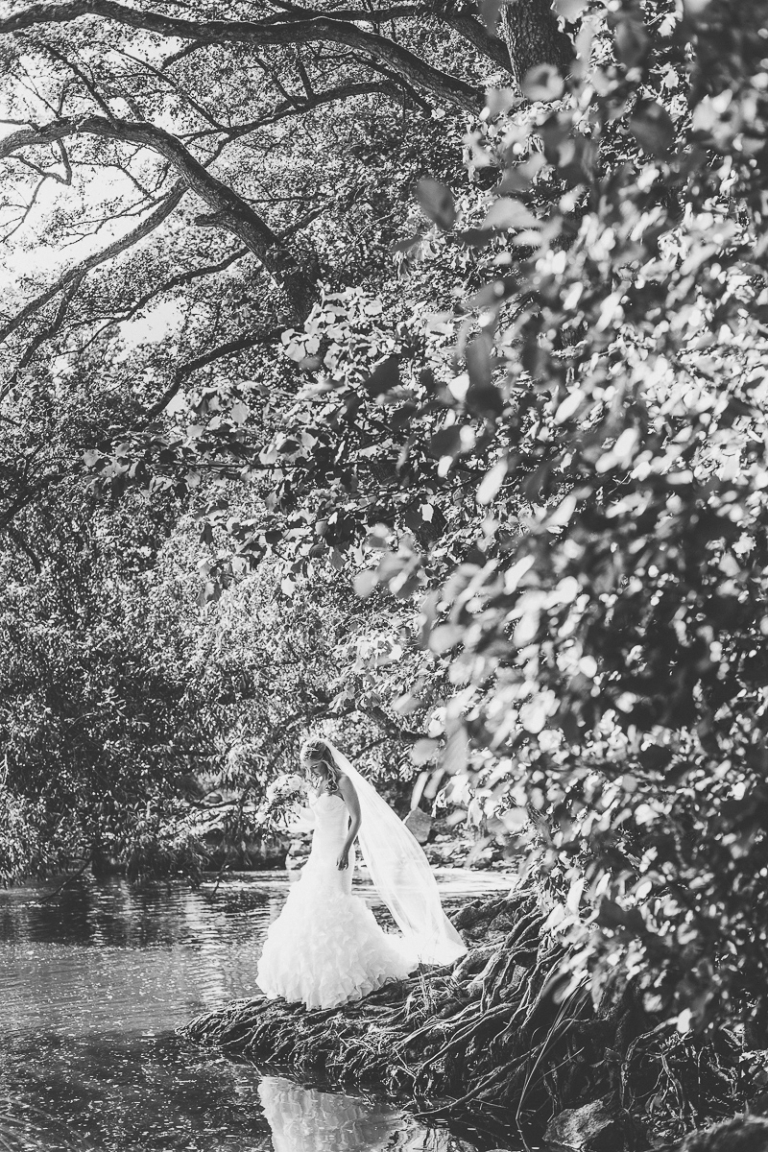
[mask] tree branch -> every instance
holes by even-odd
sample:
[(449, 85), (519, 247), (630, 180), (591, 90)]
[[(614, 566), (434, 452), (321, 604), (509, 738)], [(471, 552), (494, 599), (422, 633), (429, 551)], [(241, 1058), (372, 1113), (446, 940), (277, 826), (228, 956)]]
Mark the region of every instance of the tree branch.
[(0, 392), (0, 404), (14, 388), (20, 373), (32, 360), (40, 347), (59, 332), (73, 299), (81, 285), (84, 274), (71, 279), (64, 290), (55, 316), (49, 325), (37, 332), (16, 366), (7, 384)]
[(263, 329), (255, 333), (250, 333), (209, 350), (182, 364), (175, 370), (173, 380), (155, 404), (150, 407), (138, 424), (133, 425), (132, 430), (140, 431), (160, 415), (178, 392), (184, 381), (196, 371), (218, 360), (264, 343), (268, 343), (279, 338), (282, 328), (279, 326)]
[(370, 55), (393, 69), (411, 83), (432, 92), (436, 98), (475, 113), (482, 107), (483, 96), (475, 87), (436, 68), (412, 52), (384, 36), (365, 31), (354, 24), (322, 15), (308, 19), (290, 18), (281, 23), (215, 20), (194, 20), (130, 8), (113, 0), (63, 0), (62, 3), (34, 4), (0, 20), (0, 34), (20, 31), (41, 24), (70, 22), (82, 16), (95, 16), (162, 36), (212, 44), (240, 44), (262, 49), (266, 46), (288, 45), (321, 41), (339, 43)]
[(27, 320), (52, 300), (74, 280), (82, 278), (87, 272), (118, 255), (142, 239), (162, 223), (177, 207), (187, 189), (185, 183), (179, 181), (158, 208), (134, 229), (99, 252), (91, 255), (65, 273), (52, 285), (28, 303), (0, 329), (0, 345)]
[[(190, 269), (182, 273), (178, 273), (154, 287), (135, 300), (121, 312), (117, 312), (105, 320), (102, 325), (89, 339), (83, 347), (86, 348), (96, 341), (104, 332), (114, 325), (128, 321), (153, 300), (174, 288), (183, 286), (194, 281), (225, 270), (248, 254), (248, 249), (239, 248), (216, 263)], [(286, 238), (281, 234), (281, 239)]]
[(232, 232), (253, 252), (287, 297), (291, 311), (291, 319), (303, 320), (315, 299), (315, 262), (313, 256), (305, 255), (303, 262), (292, 249), (286, 247), (253, 208), (229, 186), (210, 173), (177, 138), (163, 129), (148, 123), (88, 116), (81, 118), (56, 120), (44, 126), (21, 130), (0, 140), (0, 160), (26, 148), (55, 143), (70, 136), (91, 135), (144, 146), (161, 154), (173, 165), (189, 186), (213, 211), (198, 220), (202, 224), (213, 224)]
[(6, 533), (19, 550), (25, 554), (32, 565), (33, 569), (38, 576), (42, 572), (42, 567), (40, 560), (21, 532), (17, 531), (14, 527), (8, 524), (5, 528)]

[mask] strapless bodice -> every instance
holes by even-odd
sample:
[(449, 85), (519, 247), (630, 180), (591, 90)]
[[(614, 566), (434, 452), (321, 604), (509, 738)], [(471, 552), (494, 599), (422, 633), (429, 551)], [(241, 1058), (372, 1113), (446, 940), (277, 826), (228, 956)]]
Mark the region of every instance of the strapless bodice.
[(347, 870), (336, 870), (336, 860), (346, 840), (349, 826), (349, 814), (343, 798), (337, 794), (323, 793), (310, 793), (309, 802), (315, 821), (311, 852), (304, 870), (314, 871), (318, 868), (327, 868), (329, 873), (329, 883), (349, 890), (355, 863), (354, 848), (350, 853), (350, 864)]

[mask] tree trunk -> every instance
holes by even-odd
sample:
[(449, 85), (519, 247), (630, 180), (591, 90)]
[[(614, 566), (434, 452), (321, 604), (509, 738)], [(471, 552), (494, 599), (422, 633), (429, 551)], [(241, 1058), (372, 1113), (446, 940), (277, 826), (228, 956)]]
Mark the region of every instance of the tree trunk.
[(559, 28), (557, 18), (551, 7), (550, 0), (503, 0), (500, 12), (500, 30), (509, 52), (512, 72), (518, 87), (527, 73), (538, 64), (551, 64), (563, 74), (567, 72), (574, 55), (574, 49), (568, 36)]

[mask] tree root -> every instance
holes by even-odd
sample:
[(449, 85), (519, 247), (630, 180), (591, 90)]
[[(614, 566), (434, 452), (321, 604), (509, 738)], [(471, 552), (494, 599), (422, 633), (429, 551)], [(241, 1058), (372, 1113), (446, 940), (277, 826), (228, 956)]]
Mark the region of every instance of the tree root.
[(487, 935), (489, 923), (496, 922), (497, 937), (474, 948), (454, 967), (420, 971), (398, 984), (387, 985), (357, 1004), (317, 1011), (266, 999), (238, 1002), (194, 1020), (185, 1031), (189, 1037), (228, 1053), (336, 1082), (378, 1086), (410, 1098), (420, 1117), (467, 1119), (481, 1109), (485, 1130), (537, 1139), (553, 1114), (605, 1097), (614, 1100), (627, 1133), (628, 1147), (679, 1138), (695, 1126), (731, 1115), (746, 1104), (738, 1044), (719, 1042), (718, 1049), (679, 1036), (645, 1011), (631, 986), (610, 988), (596, 1008), (582, 986), (561, 997), (565, 946), (544, 933), (545, 911), (532, 891), (465, 907), (461, 923), (468, 937)]

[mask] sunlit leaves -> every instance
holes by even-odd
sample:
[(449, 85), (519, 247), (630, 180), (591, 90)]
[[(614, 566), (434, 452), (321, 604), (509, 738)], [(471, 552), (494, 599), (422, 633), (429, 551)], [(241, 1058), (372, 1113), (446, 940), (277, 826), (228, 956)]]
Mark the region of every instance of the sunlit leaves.
[[(499, 794), (518, 807), (527, 795), (549, 813), (547, 849), (533, 850), (513, 819), (503, 834), (557, 886), (566, 859), (578, 854), (582, 888), (600, 932), (580, 937), (576, 913), (568, 923), (596, 974), (619, 964), (640, 939), (649, 952), (633, 970), (649, 987), (662, 980), (666, 1006), (688, 1005), (695, 1027), (712, 1011), (715, 995), (743, 977), (716, 952), (731, 931), (763, 981), (762, 961), (749, 946), (747, 904), (728, 904), (734, 875), (749, 892), (766, 859), (745, 797), (761, 790), (748, 750), (765, 723), (756, 684), (762, 672), (764, 570), (768, 569), (768, 504), (760, 487), (767, 393), (758, 378), (766, 353), (764, 279), (756, 270), (750, 286), (740, 263), (761, 217), (759, 177), (749, 158), (750, 116), (765, 126), (764, 81), (738, 77), (737, 52), (756, 66), (760, 45), (731, 39), (724, 5), (693, 52), (724, 69), (721, 91), (678, 51), (679, 16), (627, 1), (590, 25), (581, 64), (566, 81), (545, 69), (529, 83), (530, 100), (562, 99), (558, 108), (538, 114), (535, 135), (511, 94), (490, 95), (483, 132), (471, 140), (478, 170), (496, 154), (501, 172), (480, 229), (465, 229), (460, 239), (494, 255), (487, 279), (506, 277), (502, 311), (491, 292), (473, 296), (442, 401), (455, 412), (428, 441), (445, 478), (471, 454), (481, 470), (467, 481), (479, 506), (471, 563), (458, 563), (425, 614), (425, 645), (446, 663), (455, 694), (443, 725), (447, 737), (461, 714), (468, 729), (472, 764), (497, 772)], [(678, 965), (682, 950), (696, 947), (707, 961), (693, 976)], [(706, 90), (690, 129), (686, 96)], [(693, 898), (678, 902), (664, 890), (687, 891), (698, 876)], [(701, 142), (729, 156), (714, 168)], [(472, 399), (495, 388), (490, 406)], [(756, 213), (750, 222), (742, 190)]]
[(528, 228), (536, 226), (537, 220), (530, 211), (519, 200), (506, 196), (495, 200), (484, 217), (483, 228), (494, 228), (503, 230)]

